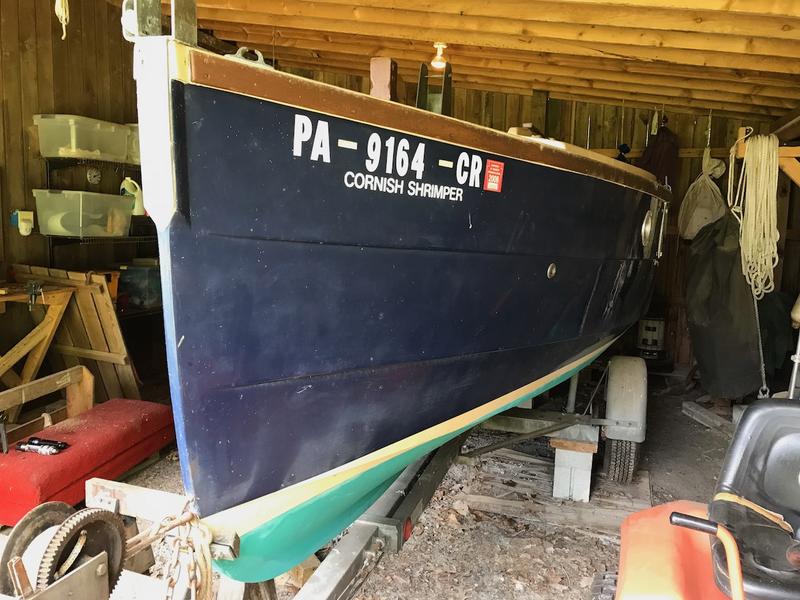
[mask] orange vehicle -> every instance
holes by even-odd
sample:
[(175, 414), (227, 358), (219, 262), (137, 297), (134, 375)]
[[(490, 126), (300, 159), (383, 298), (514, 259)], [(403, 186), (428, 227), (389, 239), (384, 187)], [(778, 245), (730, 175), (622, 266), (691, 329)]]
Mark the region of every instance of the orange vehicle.
[(592, 600), (797, 600), (800, 596), (800, 406), (796, 401), (763, 400), (753, 404), (745, 413), (727, 453), (714, 497), (709, 505), (686, 501), (676, 501), (633, 514), (622, 524), (619, 574), (599, 573), (592, 588)]

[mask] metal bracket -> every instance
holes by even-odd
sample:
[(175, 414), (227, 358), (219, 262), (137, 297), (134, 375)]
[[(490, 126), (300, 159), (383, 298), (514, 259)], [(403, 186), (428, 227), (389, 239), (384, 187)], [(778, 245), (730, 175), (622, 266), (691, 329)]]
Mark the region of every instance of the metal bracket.
[(197, 46), (197, 28), (196, 5), (195, 0), (172, 0), (171, 27), (172, 37), (178, 41), (193, 46)]
[[(25, 600), (62, 600), (66, 598), (79, 598), (83, 600), (108, 600), (109, 594), (107, 573), (108, 565), (107, 553), (103, 551), (47, 587), (33, 592), (29, 595), (23, 596)], [(0, 600), (15, 600), (15, 597), (5, 595), (0, 592)]]
[(384, 554), (399, 552), (420, 515), (429, 502), (458, 452), (464, 440), (463, 435), (449, 442), (430, 455), (409, 465), (379, 499), (354, 523), (298, 593), (293, 600), (345, 600), (352, 597), (368, 574)]
[[(123, 33), (126, 39), (133, 42), (137, 37), (158, 36), (163, 35), (162, 26), (161, 0), (124, 0), (122, 6), (122, 13)], [(197, 46), (197, 33), (196, 0), (171, 0), (171, 36), (176, 40), (192, 46)]]
[(656, 254), (656, 265), (663, 255), (663, 243), (668, 224), (669, 206), (670, 202), (665, 200), (663, 203), (662, 215), (659, 232), (658, 244)]

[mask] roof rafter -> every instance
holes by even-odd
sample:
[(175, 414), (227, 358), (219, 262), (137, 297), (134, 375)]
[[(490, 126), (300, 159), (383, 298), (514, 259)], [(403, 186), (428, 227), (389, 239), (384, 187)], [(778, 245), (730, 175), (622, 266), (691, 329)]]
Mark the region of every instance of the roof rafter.
[[(793, 57), (770, 56), (757, 54), (710, 51), (699, 52), (682, 48), (647, 46), (634, 46), (625, 44), (544, 38), (533, 35), (519, 35), (486, 31), (442, 28), (394, 23), (367, 22), (314, 16), (275, 14), (259, 11), (245, 11), (204, 7), (209, 4), (215, 4), (214, 0), (202, 0), (198, 9), (198, 18), (202, 20), (226, 21), (278, 27), (299, 28), (358, 36), (363, 34), (366, 28), (371, 35), (389, 39), (414, 40), (436, 40), (455, 44), (490, 47), (531, 52), (541, 52), (621, 60), (658, 61), (672, 64), (727, 68), (735, 64), (738, 68), (796, 75), (800, 74), (800, 54)], [(285, 1), (284, 6), (296, 4)]]
[[(586, 77), (575, 77), (562, 73), (554, 75), (542, 72), (540, 68), (527, 68), (523, 65), (516, 69), (507, 63), (482, 59), (476, 60), (452, 54), (450, 61), (458, 74), (478, 76), (491, 74), (494, 78), (523, 83), (531, 87), (550, 84), (606, 90), (608, 95), (630, 92), (679, 99), (716, 101), (747, 105), (751, 104), (788, 110), (796, 106), (796, 91), (792, 98), (777, 98), (735, 93), (718, 89), (700, 89), (688, 88), (676, 79), (667, 84), (660, 85), (613, 81)], [(296, 60), (306, 60), (313, 65), (327, 60), (348, 61), (367, 69), (369, 57), (361, 53), (322, 51), (309, 47), (304, 49), (302, 41), (291, 46), (280, 45), (280, 56), (291, 56)], [(400, 64), (416, 68), (431, 57), (429, 52), (407, 51), (390, 57)], [(259, 44), (269, 44), (269, 40), (265, 39)]]
[[(650, 48), (666, 48), (785, 57), (798, 54), (798, 39), (778, 39), (748, 35), (655, 30), (629, 26), (590, 25), (581, 23), (564, 23), (529, 19), (516, 14), (512, 18), (501, 16), (473, 15), (365, 6), (354, 6), (342, 3), (318, 3), (301, 0), (286, 0), (278, 4), (265, 3), (254, 9), (251, 0), (227, 0), (224, 6), (225, 11), (240, 11), (247, 14), (270, 15), (274, 17), (337, 20), (373, 25), (378, 24), (441, 31), (441, 35), (456, 35), (452, 32), (476, 32), (486, 35), (511, 36), (522, 39), (532, 38), (562, 42), (579, 42), (583, 44), (608, 44)], [(212, 0), (198, 0), (201, 16), (204, 8), (215, 10), (219, 8), (219, 2)]]
[[(768, 119), (784, 113), (786, 109), (776, 109), (772, 107), (752, 107), (748, 105), (724, 102), (683, 99), (633, 92), (617, 92), (607, 90), (557, 84), (549, 84), (545, 87), (522, 81), (505, 79), (493, 73), (487, 73), (480, 75), (462, 73), (456, 69), (454, 73), (454, 84), (477, 89), (513, 90), (518, 94), (529, 94), (535, 89), (548, 90), (552, 92), (584, 97), (586, 101), (599, 101), (594, 99), (600, 99), (619, 104), (622, 100), (650, 107), (663, 105), (677, 108), (694, 109), (688, 112), (706, 113), (710, 107), (721, 113), (734, 113), (740, 116), (747, 114), (760, 116)], [(313, 68), (325, 70), (363, 74), (368, 73), (368, 64), (354, 58), (350, 60), (329, 58), (320, 59), (310, 65), (307, 61), (290, 53), (281, 55), (285, 49), (275, 49), (280, 64), (300, 68)], [(418, 68), (404, 63), (398, 67), (400, 73), (407, 81), (416, 81), (418, 74)]]
[[(620, 27), (713, 34), (729, 34), (745, 37), (751, 36), (778, 39), (800, 40), (800, 17), (749, 14), (745, 20), (740, 14), (721, 10), (698, 10), (694, 7), (680, 10), (663, 8), (659, 5), (645, 8), (616, 3), (612, 6), (595, 2), (586, 3), (564, 2), (556, 0), (493, 0), (489, 2), (482, 0), (447, 0), (435, 2), (428, 0), (352, 0), (346, 4), (355, 7), (374, 7), (471, 16), (495, 17), (499, 15), (509, 15), (518, 20)], [(343, 4), (343, 0), (314, 0), (318, 3)]]

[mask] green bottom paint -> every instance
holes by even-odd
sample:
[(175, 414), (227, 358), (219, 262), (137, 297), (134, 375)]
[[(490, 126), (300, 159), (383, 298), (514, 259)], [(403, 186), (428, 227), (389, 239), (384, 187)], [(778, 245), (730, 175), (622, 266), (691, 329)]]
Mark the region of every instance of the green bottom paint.
[(245, 582), (258, 582), (268, 580), (285, 572), (309, 556), (351, 524), (389, 487), (405, 467), (482, 421), (538, 395), (566, 380), (590, 363), (598, 353), (593, 353), (576, 367), (531, 392), (525, 394), (492, 412), (483, 419), (423, 444), (384, 462), (293, 508), (253, 530), (241, 535), (239, 557), (232, 561), (215, 561), (215, 568), (232, 579)]

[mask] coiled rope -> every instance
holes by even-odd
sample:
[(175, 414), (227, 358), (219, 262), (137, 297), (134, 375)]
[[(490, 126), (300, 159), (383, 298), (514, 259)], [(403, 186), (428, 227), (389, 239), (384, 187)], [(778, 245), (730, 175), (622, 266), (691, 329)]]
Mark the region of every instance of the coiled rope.
[(62, 40), (66, 39), (66, 28), (69, 22), (69, 0), (55, 0), (54, 10), (57, 17), (62, 26)]
[(729, 167), (728, 194), (728, 205), (740, 224), (740, 239), (742, 270), (755, 298), (760, 300), (766, 294), (774, 290), (774, 268), (778, 262), (777, 193), (779, 165), (778, 138), (774, 135), (750, 135), (753, 129), (749, 128), (744, 138), (740, 138), (731, 149), (731, 165), (734, 164), (738, 143), (744, 140), (746, 149), (738, 183), (734, 196), (734, 169)]

